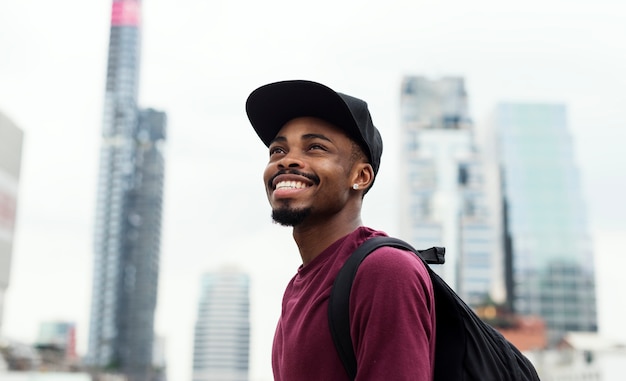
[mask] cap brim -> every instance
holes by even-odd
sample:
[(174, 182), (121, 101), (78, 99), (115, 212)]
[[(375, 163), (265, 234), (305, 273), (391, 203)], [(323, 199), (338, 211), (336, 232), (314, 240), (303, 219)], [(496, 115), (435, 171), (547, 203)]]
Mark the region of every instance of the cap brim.
[(292, 80), (273, 83), (260, 87), (251, 93), (246, 102), (246, 112), (251, 123), (256, 132), (265, 145), (269, 146), (280, 130), (286, 123), (295, 118), (302, 117), (317, 117), (335, 125), (352, 137), (359, 136), (358, 128), (350, 110), (339, 94), (333, 90), (319, 83), (301, 80)]

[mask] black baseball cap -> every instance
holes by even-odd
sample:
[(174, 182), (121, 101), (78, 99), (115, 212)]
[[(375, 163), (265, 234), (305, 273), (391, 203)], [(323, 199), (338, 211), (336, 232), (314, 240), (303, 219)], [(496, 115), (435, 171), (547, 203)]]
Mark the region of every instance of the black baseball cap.
[(381, 135), (373, 123), (366, 102), (360, 99), (345, 94), (339, 93), (320, 83), (303, 80), (291, 80), (267, 84), (256, 89), (249, 96), (246, 102), (246, 111), (249, 119), (254, 129), (265, 145), (269, 146), (281, 128), (292, 119), (300, 117), (315, 117), (327, 121), (343, 131), (357, 143), (361, 146), (376, 174), (379, 168), (383, 147)]

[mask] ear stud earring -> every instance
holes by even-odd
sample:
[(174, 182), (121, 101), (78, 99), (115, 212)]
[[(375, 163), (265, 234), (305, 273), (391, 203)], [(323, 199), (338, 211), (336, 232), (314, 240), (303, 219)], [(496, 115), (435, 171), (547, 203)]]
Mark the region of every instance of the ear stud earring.
[(355, 183), (355, 185), (354, 183), (352, 187), (355, 191), (356, 190), (359, 188), (359, 185)]

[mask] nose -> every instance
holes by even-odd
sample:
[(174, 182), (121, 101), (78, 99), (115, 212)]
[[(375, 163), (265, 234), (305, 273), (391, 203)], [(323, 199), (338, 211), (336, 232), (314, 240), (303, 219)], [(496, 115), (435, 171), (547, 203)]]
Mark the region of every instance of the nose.
[(282, 157), (280, 159), (277, 163), (278, 167), (283, 169), (288, 168), (302, 168), (303, 166), (303, 162), (300, 157), (300, 156), (295, 153), (291, 151), (287, 153)]

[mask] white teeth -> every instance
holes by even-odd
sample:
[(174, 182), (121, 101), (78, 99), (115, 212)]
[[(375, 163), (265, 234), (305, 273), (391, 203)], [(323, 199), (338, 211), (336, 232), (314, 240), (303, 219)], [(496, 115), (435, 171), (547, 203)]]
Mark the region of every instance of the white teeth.
[(308, 187), (305, 183), (296, 181), (282, 181), (276, 184), (276, 189), (300, 189)]

